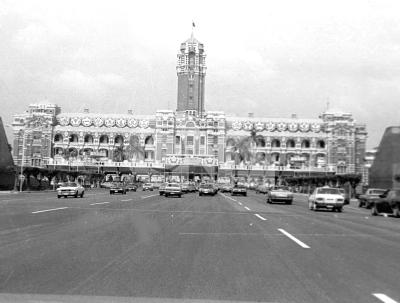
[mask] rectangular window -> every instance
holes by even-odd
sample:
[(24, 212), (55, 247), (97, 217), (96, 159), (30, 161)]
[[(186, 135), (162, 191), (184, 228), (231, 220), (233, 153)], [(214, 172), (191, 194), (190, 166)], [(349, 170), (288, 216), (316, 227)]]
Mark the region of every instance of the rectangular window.
[(187, 139), (187, 145), (189, 146), (193, 146), (194, 142), (194, 137), (192, 136), (188, 136)]
[(205, 145), (205, 136), (201, 136), (200, 139), (200, 145)]
[(180, 136), (176, 136), (175, 140), (175, 144), (178, 145), (182, 144), (181, 143), (181, 141)]

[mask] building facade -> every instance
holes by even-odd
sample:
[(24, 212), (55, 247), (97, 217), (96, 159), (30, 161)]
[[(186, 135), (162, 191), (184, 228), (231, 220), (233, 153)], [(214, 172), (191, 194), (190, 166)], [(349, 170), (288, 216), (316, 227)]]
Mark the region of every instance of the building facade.
[[(327, 110), (317, 118), (304, 119), (293, 115), (287, 118), (267, 118), (250, 116), (238, 117), (215, 111), (206, 111), (204, 106), (205, 62), (204, 45), (192, 36), (182, 44), (178, 56), (177, 71), (178, 83), (177, 110), (159, 110), (153, 115), (140, 115), (128, 110), (126, 114), (110, 114), (92, 113), (87, 109), (82, 113), (62, 113), (61, 108), (53, 104), (32, 104), (26, 113), (14, 115), (14, 137), (13, 154), (16, 164), (20, 164), (36, 166), (57, 165), (104, 165), (126, 167), (181, 165), (191, 165), (215, 167), (221, 172), (245, 167), (249, 174), (253, 171), (283, 170), (300, 171), (314, 171), (344, 173), (362, 173), (367, 133), (365, 125), (356, 123), (351, 114), (335, 110)], [(247, 144), (247, 157), (238, 157), (239, 145)], [(250, 136), (255, 140), (247, 140)]]

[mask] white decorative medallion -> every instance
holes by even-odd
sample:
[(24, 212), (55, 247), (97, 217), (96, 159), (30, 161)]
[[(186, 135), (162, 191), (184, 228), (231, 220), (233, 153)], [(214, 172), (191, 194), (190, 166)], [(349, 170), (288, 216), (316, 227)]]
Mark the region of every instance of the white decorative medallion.
[(128, 127), (133, 128), (137, 127), (138, 123), (136, 119), (130, 119), (127, 121)]
[(294, 132), (296, 132), (298, 129), (298, 124), (294, 122), (290, 122), (288, 125), (288, 127), (289, 131)]
[(308, 132), (310, 128), (310, 127), (309, 123), (303, 122), (301, 123), (300, 124), (300, 130), (303, 132)]
[(70, 119), (71, 125), (76, 126), (80, 126), (81, 122), (81, 119), (78, 117), (74, 117)]
[(94, 120), (94, 125), (98, 127), (101, 127), (104, 123), (104, 122), (103, 118), (99, 117), (96, 117)]
[(234, 121), (232, 124), (232, 129), (235, 130), (240, 130), (242, 127), (242, 123), (239, 121)]
[(272, 131), (275, 130), (275, 129), (276, 126), (274, 122), (267, 122), (266, 124), (266, 128), (268, 131)]
[(260, 122), (257, 122), (255, 125), (255, 129), (258, 131), (262, 131), (264, 128), (264, 123)]
[(113, 127), (115, 124), (115, 120), (112, 118), (107, 118), (105, 121), (105, 125), (108, 127)]
[(249, 121), (246, 121), (243, 126), (244, 129), (248, 131), (252, 130), (253, 128), (253, 123)]
[(88, 117), (86, 117), (82, 119), (82, 125), (86, 127), (87, 127), (91, 126), (92, 122), (92, 120)]
[(315, 123), (314, 122), (311, 126), (312, 131), (317, 132), (319, 132), (321, 128), (320, 124)]
[(60, 116), (62, 117), (58, 117), (58, 121), (60, 125), (65, 126), (69, 124), (69, 118), (64, 116)]
[(142, 128), (148, 128), (149, 126), (149, 121), (147, 120), (142, 120), (139, 122), (139, 126)]
[(126, 119), (122, 118), (118, 118), (116, 121), (116, 125), (121, 128), (126, 126)]
[(280, 131), (285, 131), (287, 127), (287, 124), (283, 122), (279, 122), (277, 125), (277, 130)]

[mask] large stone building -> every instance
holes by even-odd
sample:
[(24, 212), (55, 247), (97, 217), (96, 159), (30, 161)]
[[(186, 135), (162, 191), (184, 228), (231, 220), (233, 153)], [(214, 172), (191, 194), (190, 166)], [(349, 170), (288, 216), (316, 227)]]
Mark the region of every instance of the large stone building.
[[(187, 170), (189, 179), (191, 170), (195, 174), (202, 171), (194, 168), (210, 168), (214, 174), (228, 175), (238, 171), (244, 172), (248, 175), (265, 175), (272, 171), (358, 173), (362, 172), (367, 132), (364, 125), (356, 123), (351, 114), (335, 110), (327, 110), (317, 118), (306, 119), (292, 115), (286, 118), (276, 118), (256, 117), (250, 113), (247, 117), (238, 117), (215, 111), (206, 111), (204, 103), (205, 74), (206, 70), (204, 45), (192, 36), (181, 44), (177, 65), (178, 88), (177, 110), (159, 110), (153, 115), (140, 115), (128, 110), (126, 114), (91, 113), (87, 108), (81, 113), (62, 113), (61, 108), (53, 104), (32, 104), (26, 113), (15, 115), (13, 124), (15, 137), (13, 149), (15, 162), (19, 165), (24, 158), (24, 165), (41, 166), (52, 165), (101, 166), (137, 169), (147, 167), (179, 170), (183, 167)], [(248, 157), (237, 157), (244, 151), (239, 148), (251, 135), (255, 140), (247, 140)]]

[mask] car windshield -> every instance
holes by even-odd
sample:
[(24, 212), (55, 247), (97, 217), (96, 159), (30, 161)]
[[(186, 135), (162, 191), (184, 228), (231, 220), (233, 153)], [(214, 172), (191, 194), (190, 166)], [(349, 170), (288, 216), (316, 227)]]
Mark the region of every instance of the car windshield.
[(170, 183), (166, 186), (171, 187), (179, 187), (181, 186), (177, 183)]
[(272, 190), (279, 191), (288, 191), (288, 187), (277, 187)]
[(321, 188), (317, 190), (317, 194), (324, 194), (339, 195), (340, 193), (340, 191), (336, 188)]

